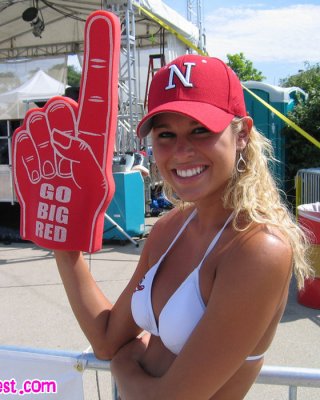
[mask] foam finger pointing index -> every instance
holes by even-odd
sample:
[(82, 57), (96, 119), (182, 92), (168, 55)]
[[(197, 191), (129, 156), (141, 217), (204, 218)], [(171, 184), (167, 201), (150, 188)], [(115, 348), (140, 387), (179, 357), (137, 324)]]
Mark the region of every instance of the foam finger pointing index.
[(108, 12), (102, 11), (97, 11), (88, 18), (85, 31), (85, 42), (84, 61), (79, 100), (78, 127), (79, 134), (91, 147), (100, 165), (104, 165), (104, 159), (103, 152), (107, 143), (108, 135), (114, 133), (116, 126), (116, 122), (118, 99), (117, 91), (118, 73), (118, 68), (120, 48), (120, 27), (118, 18), (114, 15)]

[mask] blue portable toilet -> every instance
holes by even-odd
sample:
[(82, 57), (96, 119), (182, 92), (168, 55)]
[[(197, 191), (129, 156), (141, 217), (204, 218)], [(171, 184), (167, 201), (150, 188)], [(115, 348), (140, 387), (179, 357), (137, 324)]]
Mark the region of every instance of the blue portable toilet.
[(103, 238), (105, 240), (115, 240), (124, 241), (128, 238), (117, 228), (117, 225), (121, 227), (130, 237), (142, 236), (145, 231), (145, 209), (144, 186), (144, 182), (141, 173), (137, 171), (131, 171), (127, 172), (114, 172), (113, 176), (115, 184), (115, 194), (106, 212), (114, 223), (111, 223), (109, 219), (105, 219)]
[[(263, 104), (244, 89), (245, 100), (248, 113), (254, 120), (255, 125), (258, 130), (272, 142), (276, 159), (280, 162), (273, 165), (273, 172), (283, 189), (285, 178), (285, 145), (286, 137), (282, 134), (282, 130), (286, 123), (277, 116)], [(255, 81), (241, 82), (247, 88), (273, 107), (285, 116), (294, 108), (297, 103), (298, 95), (304, 99), (308, 96), (302, 89), (295, 87), (285, 88)]]

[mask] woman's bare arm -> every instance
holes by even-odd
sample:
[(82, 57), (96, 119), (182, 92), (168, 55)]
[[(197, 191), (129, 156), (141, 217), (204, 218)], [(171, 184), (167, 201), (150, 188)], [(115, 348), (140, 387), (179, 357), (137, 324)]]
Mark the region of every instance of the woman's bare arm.
[(81, 252), (54, 251), (58, 268), (64, 286), (71, 306), (81, 328), (90, 342), (97, 357), (103, 359), (111, 359), (117, 350), (125, 344), (137, 336), (141, 331), (134, 322), (131, 313), (131, 297), (137, 284), (144, 274), (147, 267), (147, 250), (145, 249), (142, 254), (135, 273), (114, 306), (102, 292), (95, 281), (90, 272), (87, 264)]
[(154, 248), (158, 249), (159, 240), (163, 240), (163, 232), (167, 232), (167, 222), (178, 210), (173, 210), (156, 222), (145, 243), (136, 269), (127, 286), (121, 294), (114, 305), (105, 297), (96, 283), (90, 272), (86, 261), (81, 252), (54, 251), (58, 268), (61, 277), (72, 309), (83, 331), (87, 337), (97, 357), (103, 359), (111, 359), (118, 350), (137, 336), (142, 331), (134, 322), (131, 311), (131, 301), (132, 295), (139, 282), (148, 270), (150, 263), (154, 261)]

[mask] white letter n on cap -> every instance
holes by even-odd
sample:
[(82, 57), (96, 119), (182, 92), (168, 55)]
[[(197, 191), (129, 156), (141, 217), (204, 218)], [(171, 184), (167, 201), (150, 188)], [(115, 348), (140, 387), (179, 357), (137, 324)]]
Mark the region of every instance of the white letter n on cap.
[(165, 88), (165, 90), (168, 90), (176, 87), (177, 86), (173, 83), (174, 75), (176, 75), (184, 86), (187, 87), (193, 87), (193, 85), (190, 81), (191, 71), (192, 66), (196, 65), (195, 63), (187, 62), (183, 63), (186, 67), (186, 71), (184, 76), (183, 74), (175, 64), (169, 66), (170, 70), (169, 80), (168, 84)]

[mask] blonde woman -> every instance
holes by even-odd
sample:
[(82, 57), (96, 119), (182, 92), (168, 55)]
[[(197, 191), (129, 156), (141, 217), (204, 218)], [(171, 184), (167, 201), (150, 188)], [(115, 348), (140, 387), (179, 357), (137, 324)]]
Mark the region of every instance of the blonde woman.
[(268, 168), (271, 151), (270, 143), (255, 130), (252, 119), (247, 116), (241, 84), (233, 71), (219, 59), (186, 54), (162, 68), (155, 76), (151, 85), (148, 102), (149, 112), (139, 124), (138, 133), (141, 138), (151, 134), (154, 155), (161, 174), (179, 205), (160, 219), (155, 225), (145, 245), (135, 273), (116, 303), (112, 305), (100, 291), (91, 276), (81, 253), (56, 251), (57, 263), (73, 309), (97, 356), (103, 359), (112, 359), (112, 369), (122, 400), (180, 399), (185, 400), (239, 400), (243, 398), (255, 380), (263, 364), (264, 355), (271, 343), (286, 305), (290, 280), (294, 270), (300, 288), (310, 271), (304, 257), (306, 247), (304, 236), (281, 201), (278, 191)]

